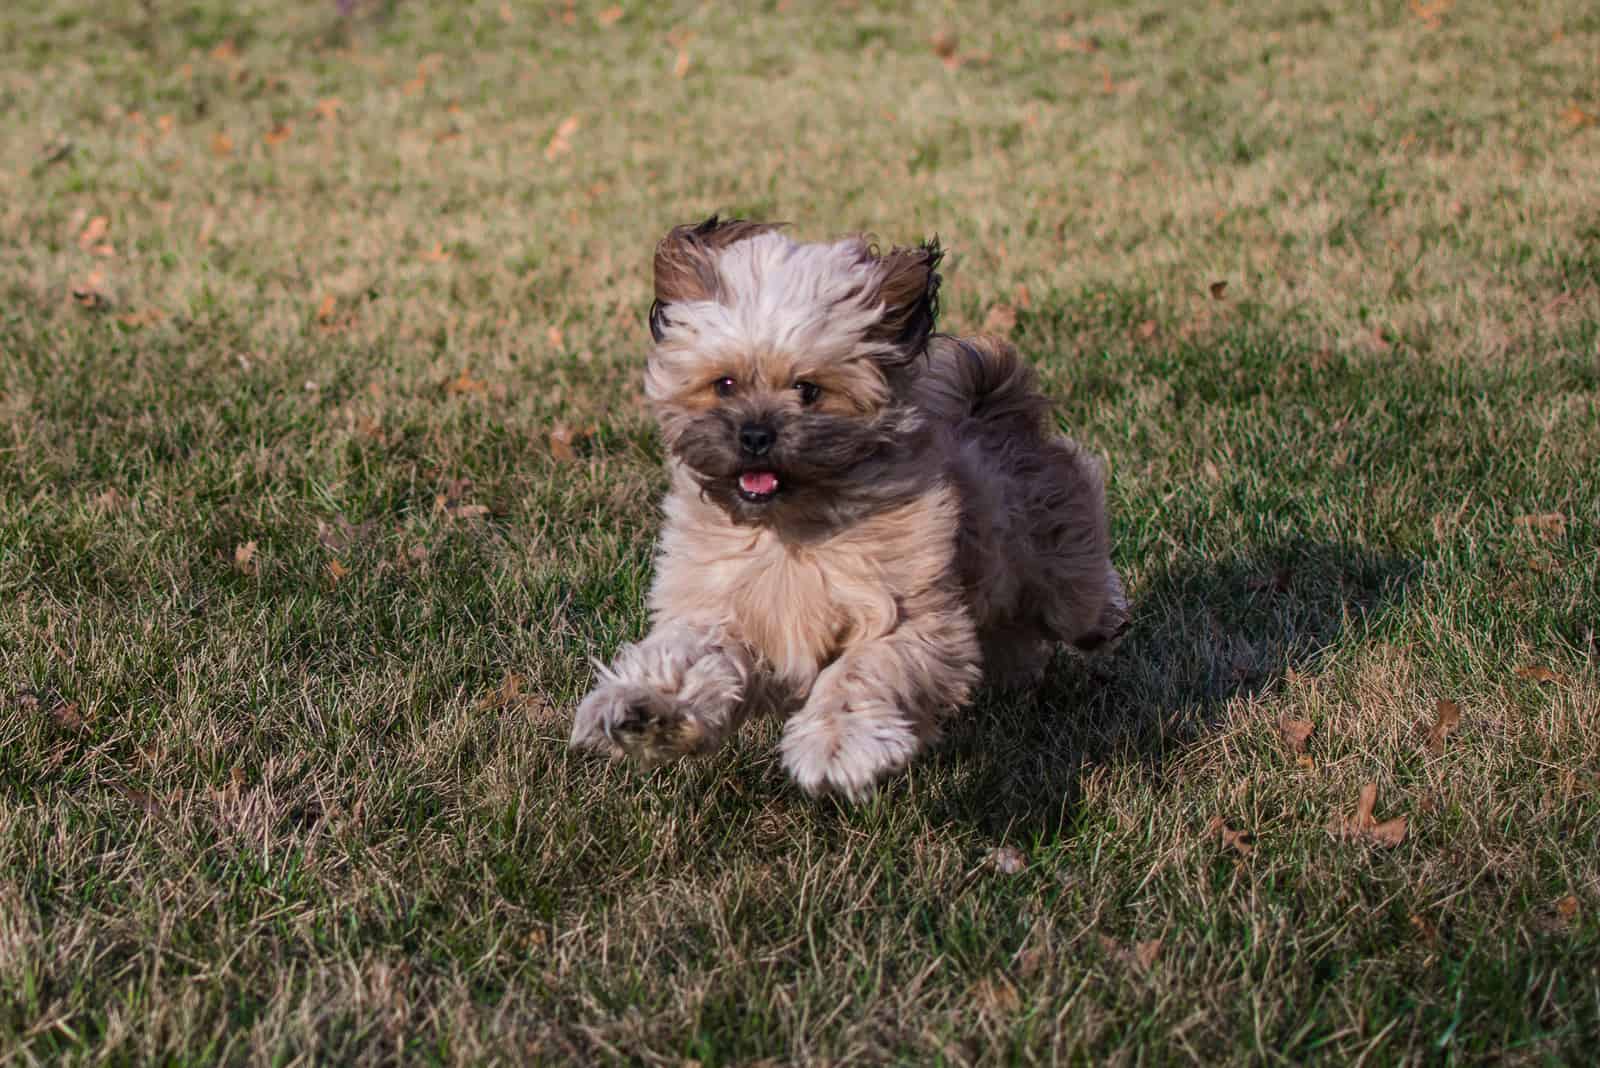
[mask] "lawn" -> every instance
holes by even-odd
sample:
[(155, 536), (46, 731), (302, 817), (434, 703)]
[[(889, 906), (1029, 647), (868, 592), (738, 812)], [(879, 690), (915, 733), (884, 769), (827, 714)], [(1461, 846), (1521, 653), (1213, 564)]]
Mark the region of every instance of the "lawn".
[[(1600, 1018), (1600, 16), (1594, 3), (1019, 3), (643, 4), (41, 0), (0, 10), (0, 1062), (224, 1063), (1573, 1063), (1593, 1056)], [(712, 759), (646, 772), (568, 753), (569, 718), (599, 659), (643, 633), (663, 455), (640, 394), (651, 247), (668, 226), (716, 212), (788, 220), (806, 238), (866, 229), (895, 244), (937, 233), (947, 248), (943, 328), (1005, 332), (1041, 367), (1066, 428), (1107, 459), (1115, 561), (1129, 582), (1135, 628), (1109, 658), (1060, 658), (1036, 696), (981, 699), (940, 748), (861, 806), (807, 800), (784, 777), (768, 721)]]

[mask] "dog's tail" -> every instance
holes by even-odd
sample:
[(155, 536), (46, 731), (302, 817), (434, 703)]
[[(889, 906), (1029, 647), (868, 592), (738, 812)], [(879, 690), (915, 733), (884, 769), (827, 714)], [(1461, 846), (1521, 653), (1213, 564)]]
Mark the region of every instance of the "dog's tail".
[(1010, 342), (984, 334), (968, 338), (936, 337), (928, 347), (929, 367), (920, 380), (922, 405), (955, 422), (970, 418), (1018, 432), (1038, 434), (1046, 429), (1050, 404), (1039, 389), (1036, 374)]

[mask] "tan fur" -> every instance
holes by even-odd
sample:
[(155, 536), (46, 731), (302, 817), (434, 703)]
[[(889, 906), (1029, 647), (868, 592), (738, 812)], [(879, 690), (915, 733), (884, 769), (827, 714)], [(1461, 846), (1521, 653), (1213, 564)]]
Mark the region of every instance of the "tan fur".
[[(669, 296), (646, 382), (673, 459), (652, 599), (653, 632), (641, 643), (625, 648), (575, 715), (573, 744), (651, 762), (712, 750), (753, 710), (784, 714), (783, 763), (804, 790), (859, 797), (912, 758), (970, 698), (983, 673), (1000, 685), (1030, 683), (1059, 641), (1090, 647), (1114, 638), (1127, 620), (1121, 583), (1111, 565), (1099, 464), (1052, 428), (1034, 375), (1010, 344), (995, 339), (927, 336), (938, 281), (936, 245), (879, 255), (859, 240), (806, 247), (761, 227), (713, 221), (670, 234), (657, 256), (657, 294)], [(742, 457), (732, 439), (749, 420), (766, 420), (795, 451)], [(740, 471), (772, 465), (786, 493), (750, 505), (731, 491)], [(806, 405), (795, 381), (815, 382), (824, 392)], [(736, 387), (720, 396), (711, 384), (726, 375)]]

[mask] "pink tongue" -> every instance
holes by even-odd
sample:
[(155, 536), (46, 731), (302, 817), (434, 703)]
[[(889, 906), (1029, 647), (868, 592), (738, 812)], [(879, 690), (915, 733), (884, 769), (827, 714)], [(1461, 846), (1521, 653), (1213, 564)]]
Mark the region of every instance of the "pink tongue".
[(746, 493), (764, 496), (776, 491), (778, 484), (778, 479), (772, 471), (753, 470), (744, 472), (740, 475), (739, 482), (740, 488)]

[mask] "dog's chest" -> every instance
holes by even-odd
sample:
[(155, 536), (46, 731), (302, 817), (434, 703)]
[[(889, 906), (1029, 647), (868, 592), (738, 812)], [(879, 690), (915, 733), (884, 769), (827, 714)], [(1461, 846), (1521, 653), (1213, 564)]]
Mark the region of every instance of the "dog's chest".
[(659, 618), (696, 619), (717, 626), (759, 652), (777, 674), (801, 687), (808, 687), (819, 671), (851, 643), (889, 632), (897, 620), (896, 598), (874, 561), (863, 558), (858, 546), (838, 544), (799, 548), (787, 545), (770, 533), (741, 530), (728, 539), (677, 539), (668, 534), (658, 569), (652, 607)]

